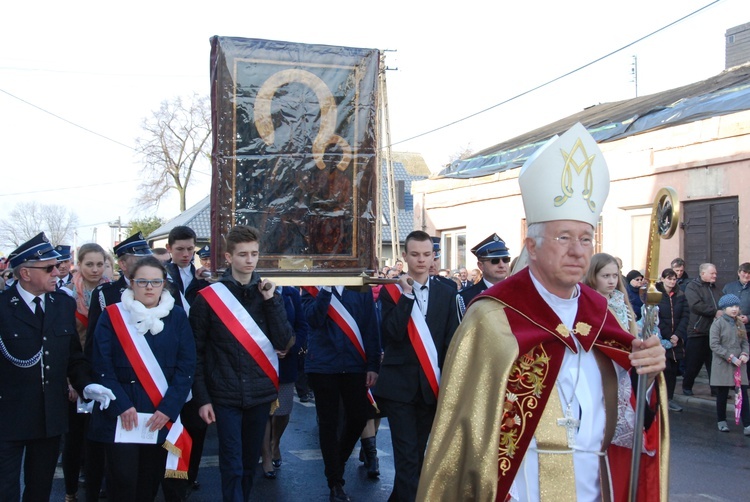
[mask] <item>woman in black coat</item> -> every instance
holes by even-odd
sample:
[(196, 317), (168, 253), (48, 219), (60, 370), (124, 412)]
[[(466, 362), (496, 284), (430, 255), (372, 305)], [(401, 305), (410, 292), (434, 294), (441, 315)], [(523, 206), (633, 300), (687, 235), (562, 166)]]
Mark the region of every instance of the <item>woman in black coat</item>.
[(677, 275), (671, 268), (667, 268), (661, 273), (662, 281), (655, 286), (662, 292), (662, 298), (659, 307), (659, 328), (666, 352), (666, 367), (664, 371), (670, 410), (678, 412), (683, 408), (673, 401), (676, 378), (679, 371), (679, 361), (683, 359), (685, 355), (686, 332), (689, 316), (689, 310), (684, 293), (676, 286), (677, 280)]

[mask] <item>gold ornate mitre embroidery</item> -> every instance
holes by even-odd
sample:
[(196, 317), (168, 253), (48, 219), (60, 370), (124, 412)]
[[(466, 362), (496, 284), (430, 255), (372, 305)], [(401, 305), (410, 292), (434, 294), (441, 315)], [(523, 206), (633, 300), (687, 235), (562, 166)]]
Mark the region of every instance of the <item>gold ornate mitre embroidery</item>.
[(501, 476), (506, 474), (510, 467), (518, 446), (519, 441), (526, 431), (530, 419), (542, 411), (538, 409), (545, 387), (544, 380), (548, 370), (550, 359), (543, 347), (538, 345), (522, 356), (514, 363), (509, 376), (501, 423), (499, 450), (499, 472)]
[(535, 151), (523, 165), (519, 174), (519, 182), (528, 224), (559, 220), (570, 220), (587, 222), (596, 227), (609, 191), (609, 175), (604, 156), (593, 138), (582, 124), (577, 123), (561, 136), (553, 137)]
[(574, 195), (573, 179), (572, 170), (579, 176), (585, 168), (584, 185), (581, 195), (592, 212), (596, 210), (596, 203), (591, 199), (593, 190), (593, 183), (592, 166), (597, 154), (589, 155), (582, 141), (578, 138), (568, 153), (562, 147), (560, 150), (564, 163), (561, 178), (561, 187), (563, 195), (555, 197), (554, 202), (556, 207), (560, 206), (565, 203), (568, 199)]

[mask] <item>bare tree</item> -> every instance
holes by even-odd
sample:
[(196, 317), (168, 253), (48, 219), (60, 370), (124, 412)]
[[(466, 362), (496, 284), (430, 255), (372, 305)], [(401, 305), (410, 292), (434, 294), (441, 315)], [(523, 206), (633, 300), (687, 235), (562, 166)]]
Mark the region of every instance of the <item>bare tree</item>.
[(455, 160), (463, 160), (468, 158), (472, 156), (474, 152), (471, 146), (471, 143), (460, 146), (459, 149), (449, 156), (449, 160), (448, 165), (452, 164)]
[(158, 111), (153, 112), (151, 117), (144, 119), (142, 126), (144, 136), (136, 139), (137, 149), (142, 158), (143, 164), (142, 170), (143, 180), (139, 187), (141, 195), (137, 199), (140, 206), (148, 208), (157, 208), (162, 198), (171, 190), (176, 190), (179, 194), (180, 211), (186, 211), (186, 192), (190, 182), (194, 167), (208, 164), (210, 157), (210, 144), (209, 139), (211, 135), (210, 108), (208, 97), (195, 95), (188, 99), (177, 97), (170, 101), (163, 101)]
[(8, 218), (0, 220), (0, 238), (4, 244), (16, 247), (44, 230), (51, 243), (55, 244), (71, 243), (73, 239), (73, 234), (78, 222), (78, 216), (61, 205), (38, 204), (34, 202), (20, 202), (8, 214)]

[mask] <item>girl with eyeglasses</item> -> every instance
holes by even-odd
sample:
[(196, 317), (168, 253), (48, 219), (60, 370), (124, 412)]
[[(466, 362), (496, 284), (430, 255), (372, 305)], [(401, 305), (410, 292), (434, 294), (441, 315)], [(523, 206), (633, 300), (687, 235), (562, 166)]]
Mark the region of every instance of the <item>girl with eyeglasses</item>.
[(103, 443), (106, 455), (107, 498), (112, 501), (146, 501), (155, 499), (161, 480), (165, 477), (186, 477), (190, 442), (179, 420), (179, 414), (189, 395), (195, 370), (195, 346), (192, 331), (185, 313), (166, 289), (166, 270), (156, 258), (148, 256), (138, 260), (130, 273), (130, 287), (122, 293), (122, 302), (106, 307), (96, 326), (93, 345), (93, 372), (100, 382), (107, 382), (116, 397), (107, 410), (94, 409), (89, 434), (90, 439)]

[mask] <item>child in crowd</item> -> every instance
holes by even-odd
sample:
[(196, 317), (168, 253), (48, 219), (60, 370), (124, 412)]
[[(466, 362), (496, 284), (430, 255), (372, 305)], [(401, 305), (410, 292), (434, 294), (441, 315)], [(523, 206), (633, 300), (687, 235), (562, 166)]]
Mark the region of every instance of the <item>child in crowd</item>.
[(741, 395), (742, 399), (741, 416), (744, 428), (744, 434), (750, 436), (750, 408), (747, 398), (747, 370), (742, 366), (748, 362), (748, 337), (743, 323), (738, 319), (740, 300), (736, 295), (726, 294), (720, 298), (718, 306), (723, 311), (723, 315), (715, 319), (710, 329), (710, 347), (713, 353), (710, 380), (711, 385), (716, 387), (717, 391), (716, 405), (717, 409), (717, 423), (719, 431), (724, 432), (729, 431), (726, 419), (727, 399), (729, 390), (735, 387), (735, 373), (738, 369), (741, 377)]

